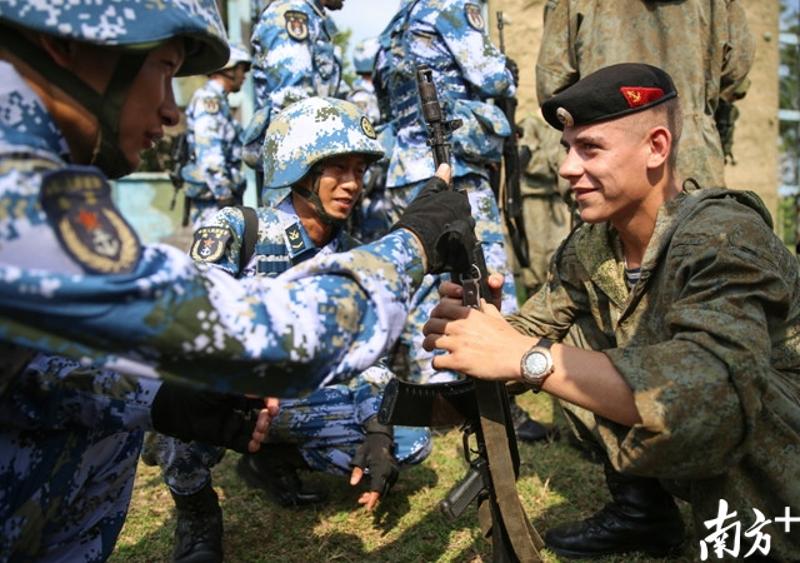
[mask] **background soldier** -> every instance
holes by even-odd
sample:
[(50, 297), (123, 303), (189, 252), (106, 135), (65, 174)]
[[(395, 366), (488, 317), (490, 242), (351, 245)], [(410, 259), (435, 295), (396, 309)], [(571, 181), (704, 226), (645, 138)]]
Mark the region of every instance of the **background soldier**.
[(286, 195), (287, 190), (271, 191), (262, 194), (262, 170), (259, 159), (266, 130), (273, 118), (288, 105), (308, 97), (319, 96), (336, 97), (339, 93), (342, 77), (342, 65), (336, 54), (333, 38), (338, 32), (335, 23), (326, 15), (326, 10), (340, 10), (345, 0), (274, 0), (263, 9), (253, 29), (251, 36), (254, 57), (253, 66), (254, 99), (256, 111), (245, 133), (245, 162), (256, 170), (257, 191), (259, 199), (264, 196), (271, 197), (271, 204)]
[(326, 15), (326, 10), (340, 10), (345, 0), (274, 0), (264, 8), (252, 32), (251, 43), (253, 50), (253, 79), (255, 90), (255, 102), (258, 110), (268, 107), (273, 117), (291, 103), (311, 96), (336, 96), (341, 79), (341, 62), (335, 58), (333, 39), (337, 32), (334, 21)]
[[(447, 119), (461, 119), (464, 123), (452, 134), (454, 187), (467, 193), (489, 270), (505, 274), (504, 311), (516, 311), (516, 294), (504, 246), (498, 208), (489, 183), (488, 166), (498, 166), (504, 137), (510, 134), (509, 124), (501, 111), (485, 100), (494, 96), (515, 95), (514, 76), (506, 66), (506, 59), (491, 42), (486, 32), (479, 5), (462, 0), (422, 1), (406, 1), (379, 37), (380, 47), (376, 60), (375, 84), (384, 120), (388, 121), (395, 138), (387, 175), (387, 194), (389, 219), (393, 221), (419, 191), (424, 182), (433, 175), (434, 166), (427, 140), (427, 130), (417, 101), (416, 66), (422, 64), (430, 65)], [(430, 277), (415, 297), (414, 308), (401, 337), (400, 345), (409, 355), (408, 377), (413, 381), (425, 382), (435, 378), (453, 378), (452, 374), (435, 374), (430, 364), (431, 356), (421, 348), (422, 336), (420, 330), (437, 299), (438, 278)]]
[[(267, 132), (265, 150), (271, 151), (264, 162), (282, 162), (281, 168), (267, 166), (265, 189), (289, 187), (293, 190), (274, 207), (259, 208), (249, 222), (242, 208), (227, 207), (197, 232), (192, 252), (193, 259), (213, 265), (235, 277), (263, 276), (276, 277), (296, 265), (316, 256), (349, 250), (358, 244), (341, 228), (356, 205), (363, 185), (362, 174), (383, 152), (370, 123), (354, 104), (334, 99), (309, 98), (288, 107), (276, 117)], [(280, 399), (280, 420), (273, 420), (263, 455), (241, 457), (236, 470), (250, 485), (262, 487), (282, 506), (301, 506), (325, 501), (323, 493), (305, 490), (296, 471), (308, 469), (341, 475), (351, 473), (351, 465), (369, 469), (369, 491), (358, 501), (371, 510), (397, 477), (397, 467), (422, 462), (430, 452), (430, 433), (425, 429), (384, 427), (375, 419), (385, 383), (392, 377), (387, 368), (380, 363), (358, 374), (330, 372), (329, 383), (304, 399)], [(177, 507), (175, 561), (222, 560), (222, 522), (220, 508), (212, 489), (210, 468), (221, 460), (225, 449), (198, 442), (190, 442), (159, 435), (154, 453)], [(224, 239), (219, 247), (225, 251), (209, 257), (198, 256), (197, 249), (210, 236)], [(328, 114), (330, 121), (323, 136), (314, 135), (318, 113)], [(361, 475), (353, 475), (356, 485)]]
[[(738, 0), (690, 0), (670, 1), (624, 0), (605, 2), (578, 0), (556, 0), (550, 2), (545, 13), (545, 25), (536, 69), (537, 95), (540, 104), (586, 75), (608, 65), (634, 61), (656, 65), (670, 72), (681, 95), (684, 124), (680, 153), (678, 157), (678, 171), (685, 179), (689, 173), (704, 187), (724, 186), (724, 154), (715, 118), (719, 104), (729, 104), (744, 96), (743, 83), (753, 62), (754, 44), (748, 29), (744, 12)], [(726, 121), (724, 126), (733, 131)]]
[[(417, 103), (416, 67), (423, 63), (430, 67), (447, 119), (461, 119), (463, 124), (452, 134), (452, 147), (455, 188), (467, 193), (489, 271), (505, 274), (502, 311), (510, 313), (517, 309), (516, 289), (504, 243), (499, 210), (489, 182), (489, 168), (499, 166), (504, 138), (512, 132), (502, 110), (487, 102), (488, 98), (515, 95), (516, 65), (507, 59), (490, 41), (479, 4), (462, 0), (405, 2), (380, 36), (380, 47), (376, 62), (376, 88), (382, 113), (395, 137), (387, 174), (387, 217), (393, 221), (433, 173), (433, 163), (427, 142), (427, 129)], [(435, 371), (431, 364), (432, 355), (422, 349), (422, 328), (437, 300), (438, 277), (429, 277), (414, 298), (414, 307), (402, 334), (394, 363), (406, 371), (409, 379), (416, 382), (441, 381), (454, 378), (455, 374)], [(519, 434), (527, 440), (543, 439), (547, 435), (544, 427), (532, 420), (512, 402), (515, 422)]]
[(183, 168), (181, 173), (185, 183), (185, 195), (191, 201), (192, 213), (191, 217), (194, 230), (205, 223), (223, 206), (241, 204), (246, 182), (241, 168), (242, 128), (234, 116), (228, 101), (228, 93), (239, 92), (251, 63), (249, 55), (243, 46), (230, 44), (230, 59), (223, 68), (210, 74), (209, 81), (195, 92), (186, 110), (188, 151), (189, 161)]
[(374, 124), (380, 124), (380, 112), (374, 86), (372, 80), (372, 76), (375, 64), (375, 59), (379, 46), (377, 38), (368, 38), (359, 42), (353, 49), (353, 65), (357, 76), (346, 99), (358, 106)]
[(566, 202), (568, 187), (563, 180), (559, 180), (558, 171), (563, 155), (563, 148), (560, 143), (560, 134), (552, 128), (538, 115), (532, 115), (522, 120), (519, 124), (524, 134), (520, 140), (522, 172), (521, 181), (522, 204), (528, 243), (530, 266), (526, 268), (518, 268), (519, 275), (528, 295), (534, 294), (547, 280), (547, 274), (551, 257), (571, 229), (570, 208)]

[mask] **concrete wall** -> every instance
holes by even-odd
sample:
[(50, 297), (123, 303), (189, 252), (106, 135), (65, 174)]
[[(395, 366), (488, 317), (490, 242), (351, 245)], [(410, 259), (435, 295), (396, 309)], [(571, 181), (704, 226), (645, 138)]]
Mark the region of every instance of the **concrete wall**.
[[(775, 217), (778, 197), (778, 66), (779, 62), (778, 35), (779, 0), (769, 0), (741, 2), (747, 14), (748, 21), (756, 43), (756, 60), (750, 75), (752, 83), (747, 97), (739, 103), (741, 116), (736, 126), (734, 149), (737, 164), (726, 166), (726, 179), (730, 188), (749, 189), (759, 193)], [(545, 0), (489, 0), (488, 11), (491, 32), (496, 44), (499, 44), (496, 25), (496, 11), (502, 10), (506, 19), (510, 20), (504, 31), (507, 52), (520, 65), (519, 118), (538, 110), (535, 94), (535, 64), (540, 43)]]

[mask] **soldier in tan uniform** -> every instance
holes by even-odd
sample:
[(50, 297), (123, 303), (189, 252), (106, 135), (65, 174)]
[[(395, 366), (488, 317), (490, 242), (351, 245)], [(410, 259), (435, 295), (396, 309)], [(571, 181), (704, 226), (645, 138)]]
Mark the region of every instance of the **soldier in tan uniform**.
[(659, 66), (671, 74), (680, 94), (685, 123), (677, 169), (685, 177), (692, 176), (704, 187), (724, 187), (724, 155), (714, 117), (721, 100), (730, 103), (743, 96), (742, 85), (753, 62), (754, 44), (748, 29), (744, 12), (737, 0), (613, 0), (550, 0), (545, 13), (545, 25), (536, 71), (538, 101), (543, 102), (581, 78), (605, 66), (626, 62), (641, 62)]
[[(700, 555), (794, 562), (800, 553), (800, 319), (800, 273), (795, 259), (773, 232), (770, 215), (754, 193), (717, 188), (693, 189), (694, 182), (682, 182), (674, 167), (681, 129), (680, 105), (670, 76), (654, 66), (628, 63), (600, 69), (544, 103), (542, 112), (550, 125), (563, 130), (562, 143), (568, 149), (559, 174), (568, 180), (583, 222), (557, 251), (546, 285), (515, 314), (505, 319), (491, 306), (469, 311), (460, 304), (460, 288), (452, 284), (441, 287), (445, 296), (425, 326), (425, 346), (449, 352), (435, 357), (434, 366), (488, 379), (519, 381), (560, 398), (584, 440), (602, 448), (612, 501), (589, 519), (549, 529), (544, 540), (551, 550), (565, 557), (587, 557), (638, 550), (659, 557), (680, 550), (685, 529), (672, 495), (690, 502)], [(569, 345), (569, 334), (580, 334), (580, 346)]]

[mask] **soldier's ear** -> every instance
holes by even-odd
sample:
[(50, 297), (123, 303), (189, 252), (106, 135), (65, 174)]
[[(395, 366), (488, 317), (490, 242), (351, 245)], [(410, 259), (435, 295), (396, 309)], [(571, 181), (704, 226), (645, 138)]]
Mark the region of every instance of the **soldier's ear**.
[(649, 154), (647, 160), (647, 166), (651, 169), (658, 168), (668, 161), (672, 146), (672, 135), (667, 127), (663, 126), (656, 126), (651, 129), (648, 134), (648, 142)]

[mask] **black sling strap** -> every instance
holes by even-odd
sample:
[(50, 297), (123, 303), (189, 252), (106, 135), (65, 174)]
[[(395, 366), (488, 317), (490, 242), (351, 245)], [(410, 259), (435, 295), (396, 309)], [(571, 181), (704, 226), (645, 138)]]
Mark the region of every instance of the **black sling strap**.
[(236, 206), (242, 212), (244, 219), (244, 230), (242, 244), (239, 257), (239, 274), (237, 277), (241, 276), (245, 268), (254, 254), (256, 242), (258, 237), (258, 217), (254, 208), (246, 206)]

